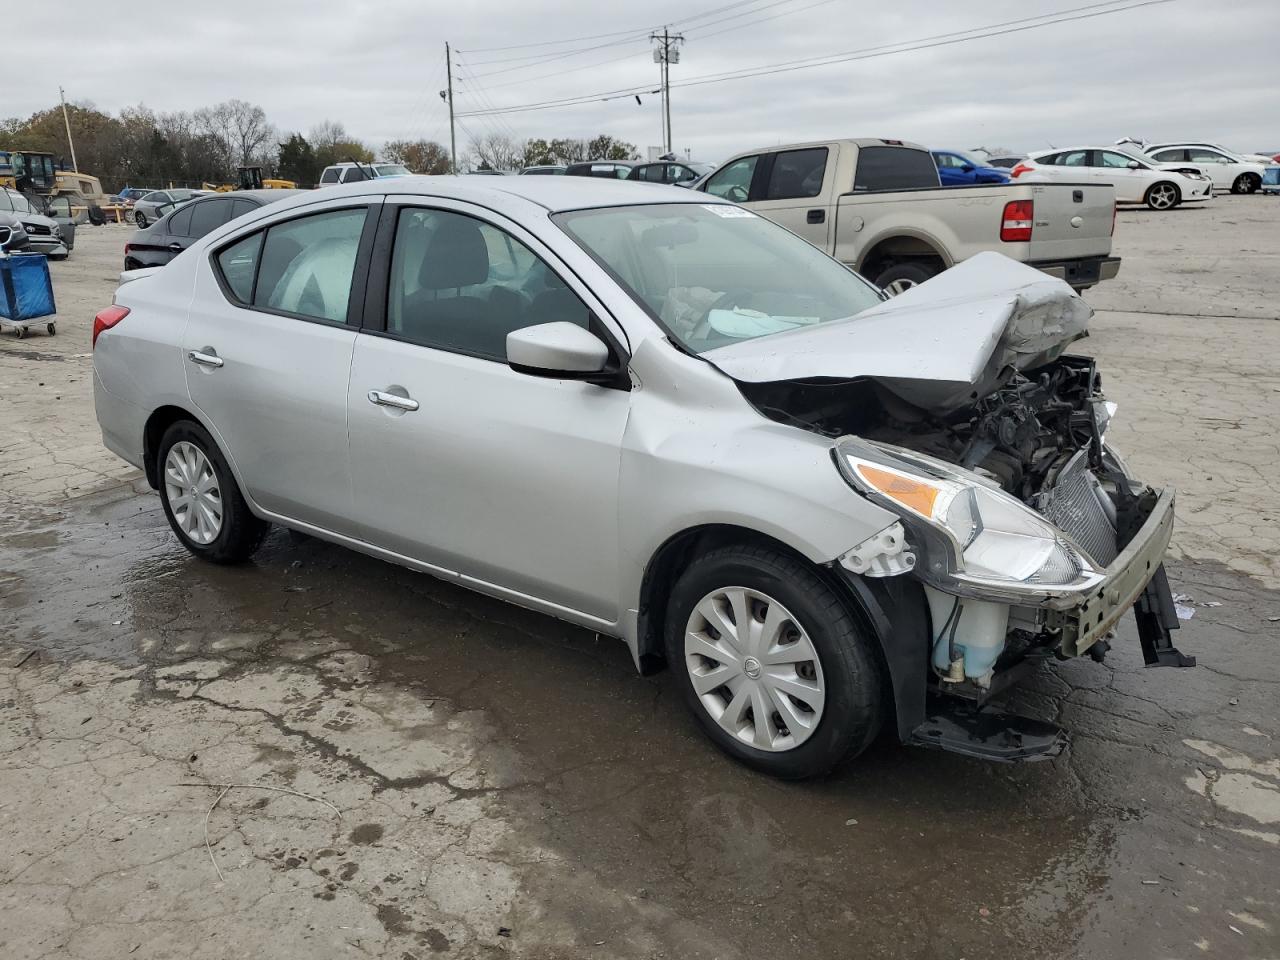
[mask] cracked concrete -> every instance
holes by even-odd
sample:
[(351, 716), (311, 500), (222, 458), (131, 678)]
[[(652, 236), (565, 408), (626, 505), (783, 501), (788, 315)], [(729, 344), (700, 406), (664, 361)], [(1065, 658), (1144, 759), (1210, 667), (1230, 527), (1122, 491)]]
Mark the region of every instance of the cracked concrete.
[[(57, 338), (0, 339), (0, 392), (17, 411), (0, 432), (0, 479), (21, 492), (0, 503), (0, 958), (340, 957), (717, 958), (775, 956), (1262, 958), (1280, 957), (1280, 687), (1276, 531), (1274, 399), (1257, 392), (1276, 382), (1275, 255), (1240, 222), (1280, 220), (1280, 204), (1252, 196), (1167, 220), (1122, 211), (1116, 237), (1126, 272), (1089, 296), (1103, 306), (1087, 346), (1101, 357), (1108, 390), (1121, 402), (1117, 440), (1138, 470), (1181, 489), (1174, 582), (1196, 609), (1177, 641), (1201, 660), (1196, 670), (1144, 670), (1129, 620), (1106, 664), (1064, 662), (1016, 695), (1018, 706), (1070, 728), (1074, 746), (1053, 763), (1005, 768), (883, 743), (830, 780), (795, 785), (769, 781), (728, 763), (698, 733), (665, 677), (636, 678), (622, 645), (338, 548), (274, 531), (252, 564), (227, 570), (197, 563), (173, 542), (154, 494), (95, 444), (86, 357), (88, 317), (109, 297), (120, 233), (87, 229), (71, 261), (53, 266), (64, 315)], [(284, 788), (335, 804), (259, 789), (216, 787), (224, 782)], [(1242, 257), (1215, 261), (1206, 252), (1231, 243)], [(1167, 260), (1154, 255), (1162, 241), (1183, 249)]]

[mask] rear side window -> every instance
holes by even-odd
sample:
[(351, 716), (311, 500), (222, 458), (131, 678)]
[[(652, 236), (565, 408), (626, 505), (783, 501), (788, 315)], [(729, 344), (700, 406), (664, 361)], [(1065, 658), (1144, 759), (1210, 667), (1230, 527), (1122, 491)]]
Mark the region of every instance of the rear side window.
[(242, 198), (233, 200), (231, 220), (249, 213), (258, 208), (258, 205), (252, 201)]
[(191, 222), (194, 208), (186, 207), (176, 211), (167, 221), (167, 231), (170, 235), (179, 236), (191, 236)]
[(214, 229), (226, 223), (229, 217), (231, 201), (224, 199), (199, 202), (191, 206), (190, 231), (190, 236), (194, 238), (203, 237)]
[(342, 179), (344, 183), (348, 183), (365, 180), (366, 176), (365, 172), (362, 168), (353, 166), (345, 169)]
[(252, 299), (255, 306), (310, 318), (345, 323), (358, 246), (366, 218), (365, 208), (311, 215), (271, 227), (266, 233)]
[(901, 147), (883, 146), (860, 147), (857, 162), (857, 168), (853, 189), (859, 191), (901, 190), (918, 189), (940, 186), (938, 171), (931, 154), (925, 151)]
[(320, 181), (322, 183), (335, 183), (339, 182), (340, 171), (339, 168), (329, 168), (323, 171)]
[(776, 154), (764, 199), (775, 200), (816, 197), (820, 194), (827, 162), (828, 150), (823, 147), (802, 150), (786, 151)]
[(223, 249), (217, 256), (218, 268), (227, 286), (235, 298), (243, 305), (249, 303), (251, 299), (254, 277), (258, 261), (263, 235), (260, 231)]
[(1060, 155), (1056, 165), (1080, 167), (1086, 167), (1090, 165), (1089, 160), (1090, 151), (1086, 150), (1081, 150), (1077, 151), (1071, 151)]
[(735, 202), (745, 202), (749, 197), (750, 188), (755, 169), (759, 161), (759, 155), (737, 159), (715, 173), (706, 183), (705, 192), (717, 197)]

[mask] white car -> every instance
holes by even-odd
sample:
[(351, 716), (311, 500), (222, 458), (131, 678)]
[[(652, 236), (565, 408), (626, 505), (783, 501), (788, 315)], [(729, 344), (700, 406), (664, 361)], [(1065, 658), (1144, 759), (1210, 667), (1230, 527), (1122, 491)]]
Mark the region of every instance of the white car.
[(1153, 210), (1170, 209), (1184, 203), (1211, 200), (1214, 184), (1209, 176), (1193, 165), (1182, 163), (1162, 163), (1144, 153), (1112, 147), (1073, 147), (1036, 153), (1021, 162), (1010, 171), (1012, 179), (1026, 181), (1058, 181), (1082, 183), (1106, 183), (1114, 185), (1117, 203), (1144, 203)]
[(1159, 162), (1189, 163), (1203, 168), (1212, 178), (1216, 190), (1227, 190), (1239, 194), (1256, 192), (1262, 185), (1266, 164), (1252, 160), (1213, 144), (1199, 143), (1161, 143), (1149, 145), (1146, 149), (1147, 153)]

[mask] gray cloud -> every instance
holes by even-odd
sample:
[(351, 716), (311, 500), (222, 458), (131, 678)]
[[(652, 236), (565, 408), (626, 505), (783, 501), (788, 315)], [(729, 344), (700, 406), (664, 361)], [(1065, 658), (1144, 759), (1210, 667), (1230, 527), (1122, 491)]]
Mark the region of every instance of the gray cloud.
[[(1271, 89), (1275, 49), (1280, 39), (1280, 5), (1271, 0), (1234, 0), (1228, 7), (1179, 0), (1106, 17), (834, 66), (674, 90), (673, 127), (676, 146), (713, 161), (753, 145), (847, 135), (899, 137), (939, 146), (1000, 145), (1025, 149), (1134, 135), (1155, 139), (1193, 137), (1219, 141), (1245, 151), (1280, 148)], [(643, 28), (646, 12), (655, 27), (725, 5), (712, 0), (616, 8), (604, 19), (600, 3), (569, 0), (543, 7), (503, 0), (470, 5), (394, 0), (327, 5), (281, 0), (270, 5), (230, 0), (191, 20), (169, 1), (139, 0), (118, 7), (125, 51), (134, 43), (143, 54), (127, 61), (80, 54), (57, 57), (57, 77), (71, 98), (111, 111), (141, 102), (157, 110), (189, 109), (234, 97), (258, 103), (281, 130), (302, 130), (330, 118), (371, 143), (416, 135), (447, 141), (447, 115), (437, 92), (443, 85), (445, 39), (460, 49), (459, 110), (519, 104), (657, 83), (657, 69), (645, 43), (616, 44), (557, 61), (481, 63), (566, 48), (479, 52), (480, 48)], [(688, 23), (683, 62), (672, 68), (673, 82), (707, 74), (900, 42), (1083, 5), (1083, 0), (989, 0), (981, 4), (943, 4), (935, 0), (903, 0), (890, 4), (788, 0), (758, 14), (712, 23), (747, 6)], [(466, 132), (510, 131), (518, 136), (583, 136), (606, 131), (643, 146), (660, 142), (659, 98), (645, 95), (639, 107), (632, 98), (462, 121)], [(12, 70), (8, 76), (0, 115), (25, 115), (56, 102), (56, 86), (44, 70)], [(17, 4), (5, 16), (16, 36), (48, 36), (39, 5)], [(728, 31), (729, 27), (785, 11), (789, 15)]]

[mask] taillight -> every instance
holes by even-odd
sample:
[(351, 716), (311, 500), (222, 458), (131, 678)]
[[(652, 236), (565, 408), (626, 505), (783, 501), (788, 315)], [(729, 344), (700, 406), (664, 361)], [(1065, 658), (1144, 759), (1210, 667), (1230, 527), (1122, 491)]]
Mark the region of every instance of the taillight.
[(127, 242), (124, 247), (124, 251), (127, 255), (132, 249), (133, 245)]
[(1020, 162), (1011, 169), (1010, 174), (1010, 178), (1017, 178), (1024, 173), (1030, 172), (1036, 168), (1033, 167)]
[(1000, 234), (1000, 239), (1005, 242), (1027, 242), (1031, 240), (1032, 236), (1034, 209), (1033, 201), (1028, 199), (1011, 201), (1005, 205), (1003, 213)]
[(96, 341), (101, 333), (115, 326), (129, 314), (129, 309), (123, 306), (113, 305), (97, 313), (94, 318), (92, 332), (91, 347), (96, 347)]

